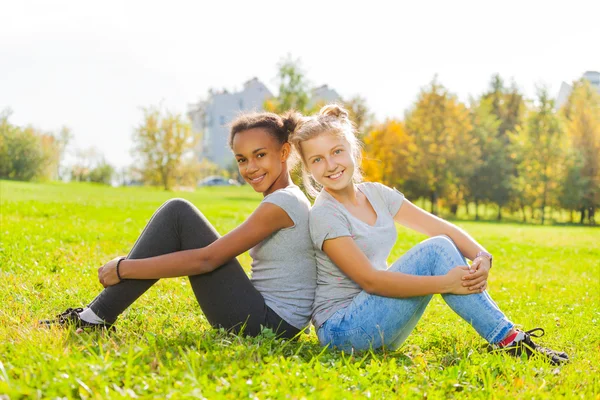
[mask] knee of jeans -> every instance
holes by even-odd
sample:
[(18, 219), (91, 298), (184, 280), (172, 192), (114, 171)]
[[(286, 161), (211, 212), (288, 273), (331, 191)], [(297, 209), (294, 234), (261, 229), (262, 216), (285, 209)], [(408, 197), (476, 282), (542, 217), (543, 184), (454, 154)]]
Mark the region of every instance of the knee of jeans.
[(450, 254), (454, 252), (458, 254), (462, 259), (463, 257), (455, 243), (449, 236), (445, 235), (440, 235), (429, 238), (425, 241), (429, 243), (445, 250)]

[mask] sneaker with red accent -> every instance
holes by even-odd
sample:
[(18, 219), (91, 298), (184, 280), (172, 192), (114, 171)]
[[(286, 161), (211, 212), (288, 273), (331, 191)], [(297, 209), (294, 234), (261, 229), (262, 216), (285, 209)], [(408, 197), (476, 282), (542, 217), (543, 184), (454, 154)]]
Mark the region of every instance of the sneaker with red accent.
[[(545, 332), (542, 328), (535, 328), (528, 331), (517, 330), (517, 333), (514, 339), (509, 343), (503, 346), (498, 345), (494, 345), (493, 348), (500, 351), (506, 351), (507, 353), (516, 357), (520, 357), (525, 353), (527, 357), (540, 356), (548, 360), (552, 365), (559, 365), (569, 362), (569, 358), (566, 353), (553, 350), (536, 344), (531, 338), (533, 337), (538, 338), (544, 336)], [(541, 331), (541, 335), (537, 333)]]

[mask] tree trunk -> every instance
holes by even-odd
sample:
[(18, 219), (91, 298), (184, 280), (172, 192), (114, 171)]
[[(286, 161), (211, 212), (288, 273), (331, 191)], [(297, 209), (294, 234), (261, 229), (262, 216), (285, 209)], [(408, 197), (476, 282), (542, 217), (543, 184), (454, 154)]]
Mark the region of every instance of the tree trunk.
[(593, 206), (589, 208), (588, 214), (588, 218), (590, 225), (595, 225), (595, 207)]
[(479, 214), (478, 212), (479, 202), (477, 198), (475, 200), (475, 220), (478, 221), (479, 219)]
[(502, 209), (500, 205), (498, 205), (498, 210), (497, 219), (499, 222), (502, 218)]
[(527, 222), (527, 218), (525, 206), (522, 203), (521, 207), (522, 217), (523, 222), (525, 223)]
[(458, 204), (453, 204), (450, 206), (450, 210), (452, 214), (456, 217), (458, 208)]
[(571, 210), (573, 209), (569, 210), (570, 218), (570, 223), (572, 224), (574, 220), (573, 210)]
[(431, 208), (431, 214), (436, 215), (437, 215), (435, 211), (436, 196), (436, 192), (434, 191), (433, 190), (430, 194)]
[(580, 216), (580, 224), (583, 225), (585, 220), (585, 209), (583, 206), (580, 211), (581, 215)]

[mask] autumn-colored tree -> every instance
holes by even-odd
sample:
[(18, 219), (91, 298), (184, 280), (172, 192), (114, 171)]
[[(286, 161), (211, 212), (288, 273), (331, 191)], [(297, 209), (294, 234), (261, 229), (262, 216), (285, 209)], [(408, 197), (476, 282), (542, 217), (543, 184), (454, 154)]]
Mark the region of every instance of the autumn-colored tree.
[(431, 212), (436, 213), (439, 197), (447, 192), (454, 178), (461, 174), (454, 169), (461, 163), (466, 163), (471, 141), (465, 137), (472, 131), (468, 108), (434, 79), (428, 87), (421, 90), (414, 108), (407, 113), (405, 125), (408, 133), (415, 145), (417, 150), (414, 154), (415, 174), (410, 178), (412, 190), (418, 193), (426, 190), (428, 196), (431, 201)]
[(404, 125), (401, 121), (393, 120), (388, 120), (383, 123), (376, 125), (364, 138), (364, 146), (362, 167), (366, 180), (376, 182), (381, 182), (392, 187), (401, 187), (407, 197), (413, 194), (407, 192), (405, 188), (406, 179), (412, 175), (412, 163), (411, 156), (416, 150), (413, 142), (406, 132)]
[(183, 120), (182, 116), (167, 111), (163, 113), (159, 107), (149, 107), (143, 109), (143, 122), (134, 130), (133, 139), (134, 146), (132, 154), (138, 161), (144, 182), (151, 184), (160, 184), (167, 190), (171, 189), (175, 182), (184, 158), (186, 154), (192, 151), (198, 139), (194, 134), (189, 122)]
[(587, 80), (582, 79), (573, 83), (573, 90), (562, 110), (565, 120), (565, 127), (573, 148), (574, 152), (578, 154), (579, 162), (571, 165), (578, 171), (571, 170), (570, 175), (578, 177), (578, 184), (582, 186), (582, 200), (580, 204), (581, 223), (584, 222), (586, 209), (590, 224), (594, 224), (595, 211), (600, 205), (600, 95)]

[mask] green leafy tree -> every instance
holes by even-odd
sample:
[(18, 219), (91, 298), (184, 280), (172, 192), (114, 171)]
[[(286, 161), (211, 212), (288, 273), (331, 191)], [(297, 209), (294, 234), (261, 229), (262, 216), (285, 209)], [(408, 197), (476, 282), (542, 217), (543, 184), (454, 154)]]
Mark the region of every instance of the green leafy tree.
[(42, 132), (30, 126), (23, 128), (13, 125), (9, 122), (10, 110), (5, 110), (0, 115), (0, 178), (24, 181), (29, 181), (37, 179), (47, 179), (52, 177), (50, 172), (54, 170), (53, 164), (56, 159), (56, 150), (54, 137), (50, 134)]
[(492, 114), (499, 120), (497, 135), (501, 145), (494, 149), (493, 157), (486, 158), (487, 168), (490, 174), (489, 181), (493, 185), (490, 189), (490, 195), (489, 200), (498, 206), (497, 220), (502, 219), (502, 208), (510, 203), (511, 198), (516, 198), (513, 192), (512, 183), (516, 181), (515, 176), (517, 172), (515, 154), (511, 152), (511, 135), (523, 122), (523, 118), (526, 108), (524, 98), (514, 82), (510, 87), (506, 87), (502, 78), (497, 74), (492, 77), (489, 90), (482, 95), (482, 100), (490, 101)]
[(277, 97), (269, 99), (265, 102), (264, 108), (268, 111), (280, 113), (293, 109), (303, 113), (307, 113), (310, 100), (310, 89), (308, 81), (307, 81), (299, 59), (294, 59), (289, 55), (278, 63), (278, 70), (277, 79), (279, 92)]
[(472, 148), (473, 153), (468, 156), (466, 160), (473, 166), (473, 172), (466, 177), (466, 199), (475, 203), (475, 219), (479, 221), (479, 205), (491, 201), (494, 197), (494, 192), (498, 190), (497, 185), (502, 182), (493, 181), (497, 171), (495, 170), (498, 166), (507, 165), (498, 160), (498, 155), (502, 155), (501, 148), (503, 147), (503, 143), (498, 136), (500, 121), (492, 111), (492, 100), (483, 98), (476, 102), (471, 106), (472, 129), (471, 136), (475, 142)]

